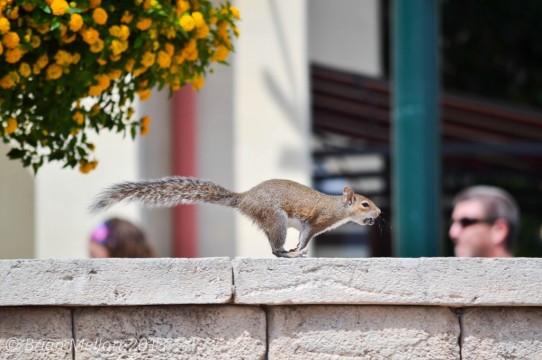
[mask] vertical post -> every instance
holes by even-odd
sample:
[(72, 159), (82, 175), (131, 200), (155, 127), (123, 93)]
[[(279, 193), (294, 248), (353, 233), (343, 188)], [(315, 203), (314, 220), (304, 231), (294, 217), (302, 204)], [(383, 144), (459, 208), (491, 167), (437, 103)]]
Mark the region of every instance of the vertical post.
[(392, 133), (393, 145), (393, 189), (395, 242), (394, 249), (396, 255), (402, 257), (436, 256), (439, 252), (440, 232), (440, 150), (438, 58), (438, 0), (394, 0), (392, 14), (393, 34), (393, 120)]
[[(173, 174), (192, 177), (197, 175), (196, 162), (196, 139), (197, 123), (196, 125), (197, 111), (197, 94), (189, 84), (174, 93), (172, 102), (173, 110), (172, 128)], [(187, 257), (192, 258), (197, 256), (197, 210), (196, 205), (182, 205), (173, 209), (173, 252), (175, 257)]]

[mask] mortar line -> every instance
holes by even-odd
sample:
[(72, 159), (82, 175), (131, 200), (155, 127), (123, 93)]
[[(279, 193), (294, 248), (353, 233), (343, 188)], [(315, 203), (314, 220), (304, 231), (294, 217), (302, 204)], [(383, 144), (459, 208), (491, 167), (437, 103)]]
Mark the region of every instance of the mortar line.
[(75, 360), (76, 358), (76, 345), (75, 347), (76, 341), (75, 323), (74, 316), (74, 308), (70, 308), (71, 320), (71, 324), (72, 340), (71, 344), (72, 360)]
[(265, 347), (265, 351), (264, 360), (268, 360), (269, 356), (270, 336), (270, 314), (269, 307), (265, 306), (261, 306), (265, 314), (266, 328), (266, 332), (265, 340), (266, 342)]
[[(235, 304), (236, 302), (236, 290), (235, 279), (235, 275), (233, 266), (231, 266), (231, 293), (230, 301), (227, 303)], [(230, 260), (230, 265), (231, 265), (231, 261)]]
[(463, 333), (464, 329), (463, 318), (463, 309), (461, 308), (455, 308), (457, 309), (452, 309), (458, 320), (459, 330), (459, 334), (457, 342), (459, 347), (459, 360), (462, 360), (463, 358), (462, 350), (463, 346)]

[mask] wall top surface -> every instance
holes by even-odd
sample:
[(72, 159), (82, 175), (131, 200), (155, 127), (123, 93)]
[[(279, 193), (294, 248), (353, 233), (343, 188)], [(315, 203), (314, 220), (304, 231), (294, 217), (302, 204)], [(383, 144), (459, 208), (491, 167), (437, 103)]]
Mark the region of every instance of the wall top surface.
[(519, 258), (509, 259), (447, 258), (367, 258), (361, 259), (315, 258), (294, 259), (216, 258), (182, 259), (163, 258), (159, 259), (41, 260), (0, 260), (0, 306), (39, 305), (63, 306), (205, 304), (222, 304), (229, 303), (275, 305), (298, 304), (355, 304), (465, 306), (542, 306), (542, 259)]

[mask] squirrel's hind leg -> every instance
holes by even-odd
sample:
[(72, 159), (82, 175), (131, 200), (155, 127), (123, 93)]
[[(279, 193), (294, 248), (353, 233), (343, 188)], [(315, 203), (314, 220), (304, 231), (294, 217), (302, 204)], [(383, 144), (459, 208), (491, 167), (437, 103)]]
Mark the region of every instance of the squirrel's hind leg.
[(287, 234), (288, 219), (286, 214), (278, 213), (274, 216), (270, 216), (265, 219), (265, 223), (262, 222), (260, 225), (266, 234), (269, 242), (271, 246), (273, 254), (278, 257), (292, 257), (290, 253), (284, 249), (284, 245), (286, 240)]

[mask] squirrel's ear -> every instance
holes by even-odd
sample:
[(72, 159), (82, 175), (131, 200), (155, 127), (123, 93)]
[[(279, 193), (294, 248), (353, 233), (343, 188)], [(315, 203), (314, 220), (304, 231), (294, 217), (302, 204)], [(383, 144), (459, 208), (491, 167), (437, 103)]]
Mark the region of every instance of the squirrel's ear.
[(345, 202), (349, 205), (352, 205), (354, 201), (355, 197), (354, 196), (354, 192), (348, 187), (344, 187), (343, 194), (345, 198)]

